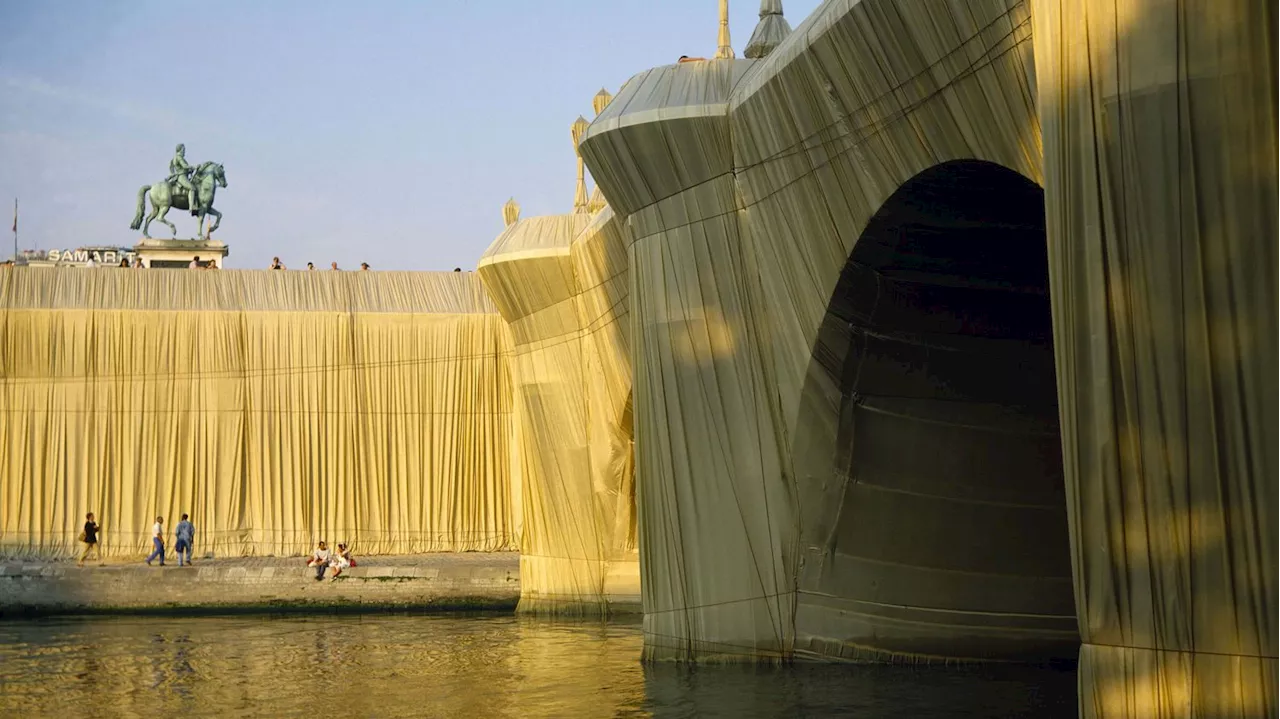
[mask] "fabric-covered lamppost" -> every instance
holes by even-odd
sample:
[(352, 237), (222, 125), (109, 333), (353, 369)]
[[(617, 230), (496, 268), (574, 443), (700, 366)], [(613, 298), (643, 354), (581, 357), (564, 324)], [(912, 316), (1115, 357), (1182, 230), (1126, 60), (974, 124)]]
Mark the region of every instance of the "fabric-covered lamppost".
[(519, 204), (512, 197), (502, 206), (502, 213), (505, 227), (509, 227), (519, 220), (520, 208)]
[[(593, 215), (599, 212), (605, 207), (607, 203), (598, 184), (592, 190), (587, 206), (588, 212)], [(592, 98), (592, 105), (597, 117), (601, 114), (611, 101), (614, 96), (602, 87), (599, 92)], [(582, 162), (580, 155), (579, 157), (580, 167)]]
[(599, 92), (592, 98), (592, 105), (596, 116), (599, 116), (612, 100), (614, 96), (602, 87)]
[(588, 197), (585, 182), (585, 167), (583, 159), (578, 149), (580, 143), (584, 136), (589, 124), (583, 117), (579, 116), (571, 126), (571, 133), (575, 154), (577, 158), (577, 183), (574, 201), (574, 214), (588, 213)]
[(782, 0), (762, 0), (759, 15), (759, 21), (744, 50), (745, 58), (757, 59), (765, 57), (785, 39), (792, 29), (783, 16)]

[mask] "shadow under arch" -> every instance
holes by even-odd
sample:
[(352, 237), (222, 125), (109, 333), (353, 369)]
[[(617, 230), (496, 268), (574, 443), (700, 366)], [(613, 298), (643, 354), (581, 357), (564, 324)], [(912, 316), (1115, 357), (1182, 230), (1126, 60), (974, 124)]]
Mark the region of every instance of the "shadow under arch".
[(1022, 176), (993, 163), (965, 160), (939, 164), (904, 183), (881, 207), (855, 244), (833, 293), (813, 353), (799, 411), (792, 455), (800, 506), (801, 537), (795, 641), (796, 654), (875, 661), (1010, 660), (1027, 661), (1076, 657), (1078, 647), (1058, 418), (1042, 189)]

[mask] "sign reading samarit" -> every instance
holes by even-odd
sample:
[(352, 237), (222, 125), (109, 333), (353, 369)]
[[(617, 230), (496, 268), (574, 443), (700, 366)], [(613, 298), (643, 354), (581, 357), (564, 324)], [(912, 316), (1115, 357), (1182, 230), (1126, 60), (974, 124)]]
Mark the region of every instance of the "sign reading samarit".
[(81, 248), (74, 250), (50, 250), (47, 255), (48, 261), (60, 264), (87, 264), (91, 261), (96, 264), (109, 265), (116, 265), (123, 259), (132, 263), (137, 253), (130, 249), (122, 248)]

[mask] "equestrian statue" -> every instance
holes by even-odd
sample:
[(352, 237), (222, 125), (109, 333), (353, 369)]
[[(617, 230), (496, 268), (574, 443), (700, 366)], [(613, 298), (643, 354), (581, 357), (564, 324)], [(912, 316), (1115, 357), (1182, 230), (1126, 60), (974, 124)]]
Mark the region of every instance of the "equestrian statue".
[[(158, 220), (169, 227), (176, 238), (176, 226), (165, 218), (171, 208), (190, 211), (191, 215), (199, 218), (197, 236), (207, 240), (220, 224), (222, 214), (212, 207), (217, 186), (227, 188), (227, 183), (223, 166), (213, 162), (206, 162), (194, 167), (185, 159), (185, 145), (178, 144), (169, 166), (170, 173), (166, 179), (153, 185), (143, 185), (138, 192), (136, 213), (130, 229), (141, 229), (144, 237), (149, 239), (148, 229), (151, 221)], [(148, 194), (151, 200), (152, 210), (143, 222)], [(208, 229), (204, 230), (205, 215), (212, 215), (215, 219)]]

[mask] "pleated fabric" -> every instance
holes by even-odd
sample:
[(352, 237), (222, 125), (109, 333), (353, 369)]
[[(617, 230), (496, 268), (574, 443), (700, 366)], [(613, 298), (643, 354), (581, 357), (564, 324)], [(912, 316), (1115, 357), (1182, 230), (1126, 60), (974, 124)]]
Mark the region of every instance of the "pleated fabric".
[(1065, 457), (1071, 492), (1077, 602), (1084, 645), (1081, 656), (1082, 717), (1276, 716), (1277, 710), (1277, 397), (1277, 164), (1275, 4), (1256, 2), (1064, 2), (1037, 0), (1033, 6), (1040, 115), (1044, 134), (1045, 180)]
[(628, 272), (622, 229), (607, 206), (594, 215), (584, 213), (526, 218), (513, 223), (493, 242), (477, 267), (513, 337), (512, 378), (517, 427), (523, 522), (521, 542), (521, 612), (555, 614), (603, 614), (638, 606), (638, 557), (636, 553), (629, 349)]
[(512, 550), (517, 542), (512, 509), (509, 334), (474, 273), (377, 273), (19, 268), (0, 273), (0, 552), (60, 557), (78, 550), (76, 539), (87, 512), (94, 512), (103, 529), (101, 547), (106, 556), (135, 556), (149, 548), (151, 523), (160, 514), (171, 528), (187, 512), (197, 528), (196, 550), (224, 556), (303, 554), (320, 540), (348, 543), (357, 554)]
[[(1268, 715), (1275, 712), (1276, 521), (1275, 10), (1265, 3), (1152, 0), (1078, 4), (1050, 0), (929, 3), (835, 0), (825, 3), (762, 60), (693, 62), (651, 69), (633, 77), (588, 129), (579, 151), (629, 233), (639, 528), (648, 658), (766, 661), (803, 656), (924, 661), (1018, 657), (1084, 643), (1082, 685), (1088, 716)], [(946, 174), (953, 199), (1003, 174), (1040, 191), (1009, 193), (992, 217), (928, 217), (940, 205), (926, 193), (900, 204), (903, 191)], [(1041, 232), (1040, 286), (1018, 286), (1016, 274), (982, 276), (1009, 263), (992, 236)], [(1002, 336), (989, 321), (1047, 306), (1048, 335)], [(976, 242), (969, 254), (927, 255), (925, 236), (946, 229)], [(882, 321), (910, 317), (932, 325), (909, 336)], [(973, 299), (1009, 294), (979, 318)], [(1022, 387), (1050, 390), (1048, 403), (1017, 397)], [(1002, 443), (970, 436), (997, 430), (1020, 438)], [(947, 364), (961, 350), (989, 363)], [(1044, 219), (1007, 224), (1029, 206)]]
[[(1031, 90), (1029, 10), (1018, 3), (906, 7), (836, 2), (823, 5), (762, 61), (689, 63), (650, 70), (631, 79), (589, 129), (580, 150), (611, 203), (631, 227), (638, 478), (648, 658), (750, 660), (788, 659), (798, 652), (863, 658), (889, 654), (924, 660), (947, 657), (940, 647), (920, 639), (987, 632), (1074, 637), (1068, 581), (1059, 579), (1064, 600), (1043, 609), (1052, 626), (1000, 626), (1019, 612), (1016, 602), (994, 606), (972, 597), (944, 598), (944, 546), (904, 559), (895, 542), (925, 542), (906, 509), (886, 519), (893, 531), (867, 534), (874, 547), (823, 530), (825, 514), (851, 507), (834, 443), (842, 388), (811, 378), (824, 353), (850, 357), (849, 343), (818, 336), (846, 261), (869, 220), (892, 194), (915, 175), (952, 159), (979, 158), (1037, 180), (1039, 143)], [(876, 557), (879, 567), (894, 553), (905, 566), (893, 576), (869, 577), (840, 556)], [(899, 443), (902, 452), (929, 440), (929, 429)], [(1059, 540), (1067, 523), (1058, 495)], [(833, 434), (820, 449), (814, 435)]]

